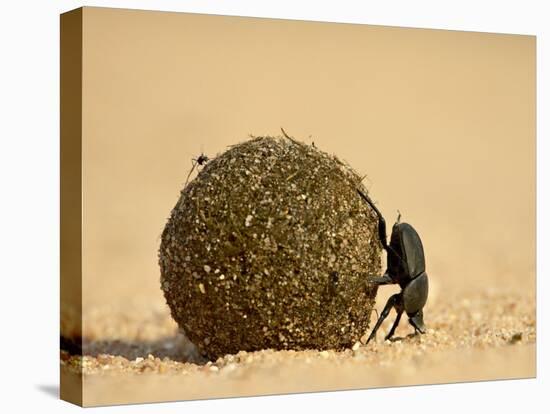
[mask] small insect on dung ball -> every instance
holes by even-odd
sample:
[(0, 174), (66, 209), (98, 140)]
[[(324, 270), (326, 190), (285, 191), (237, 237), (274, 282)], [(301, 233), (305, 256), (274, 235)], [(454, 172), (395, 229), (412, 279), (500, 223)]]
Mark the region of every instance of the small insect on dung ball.
[(380, 273), (380, 246), (377, 236), (377, 219), (357, 194), (356, 188), (362, 188), (361, 178), (346, 164), (314, 147), (288, 138), (258, 137), (234, 146), (206, 163), (195, 179), (184, 188), (163, 231), (159, 255), (162, 288), (173, 317), (189, 338), (210, 359), (243, 350), (278, 349), (339, 349), (350, 347), (367, 331), (377, 289), (368, 279)]

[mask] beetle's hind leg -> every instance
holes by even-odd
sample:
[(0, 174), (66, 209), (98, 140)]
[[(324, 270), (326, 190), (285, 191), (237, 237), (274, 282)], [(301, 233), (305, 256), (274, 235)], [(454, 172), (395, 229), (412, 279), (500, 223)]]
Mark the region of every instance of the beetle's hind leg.
[(396, 282), (390, 277), (388, 273), (383, 274), (385, 275), (379, 276), (370, 276), (370, 283), (376, 284), (377, 285), (382, 285), (395, 284)]
[(387, 251), (389, 247), (387, 243), (387, 238), (386, 223), (381, 213), (368, 196), (361, 191), (362, 190), (357, 189), (358, 193), (363, 200), (368, 203), (370, 207), (374, 210), (378, 218), (378, 232), (380, 242), (383, 248)]
[(388, 300), (377, 322), (366, 343), (367, 344), (373, 339), (375, 338), (377, 331), (382, 323), (386, 318), (393, 307), (396, 307), (398, 310), (398, 316), (395, 323), (390, 332), (392, 335), (399, 321), (402, 311), (401, 311), (402, 305), (401, 307), (402, 301), (402, 295), (399, 293), (391, 296)]
[(398, 310), (397, 316), (393, 324), (391, 329), (387, 335), (386, 334), (385, 340), (389, 340), (394, 334), (397, 327), (400, 321), (403, 311), (404, 310), (400, 310), (399, 312)]

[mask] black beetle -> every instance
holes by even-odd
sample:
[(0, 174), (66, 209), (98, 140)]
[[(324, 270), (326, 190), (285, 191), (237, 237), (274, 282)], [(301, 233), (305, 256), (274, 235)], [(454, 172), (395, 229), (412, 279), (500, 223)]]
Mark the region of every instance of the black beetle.
[(400, 214), (393, 227), (389, 246), (387, 242), (386, 223), (381, 213), (367, 195), (357, 189), (358, 193), (370, 206), (378, 216), (378, 231), (381, 244), (387, 254), (387, 269), (381, 277), (375, 277), (372, 282), (379, 285), (398, 284), (401, 288), (401, 292), (393, 295), (389, 298), (373, 330), (366, 343), (372, 340), (381, 324), (388, 315), (392, 308), (396, 308), (397, 314), (396, 319), (385, 339), (391, 339), (399, 323), (402, 313), (406, 312), (409, 318), (409, 322), (414, 328), (416, 333), (425, 333), (426, 329), (423, 320), (423, 308), (426, 303), (428, 295), (428, 277), (425, 271), (425, 261), (423, 245), (417, 231), (409, 224), (400, 222)]

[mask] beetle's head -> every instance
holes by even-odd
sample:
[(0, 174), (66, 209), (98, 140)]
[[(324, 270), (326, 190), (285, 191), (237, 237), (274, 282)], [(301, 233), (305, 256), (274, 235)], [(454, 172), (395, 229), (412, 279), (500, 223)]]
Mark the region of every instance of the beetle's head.
[(418, 331), (424, 334), (426, 330), (423, 318), (423, 309), (427, 301), (428, 293), (428, 279), (427, 275), (424, 271), (423, 273), (408, 283), (403, 290), (403, 302), (404, 308), (409, 318), (409, 323)]
[(415, 313), (413, 316), (409, 316), (409, 323), (417, 330), (421, 333), (423, 334), (426, 332), (426, 328), (423, 319), (423, 310), (421, 309)]

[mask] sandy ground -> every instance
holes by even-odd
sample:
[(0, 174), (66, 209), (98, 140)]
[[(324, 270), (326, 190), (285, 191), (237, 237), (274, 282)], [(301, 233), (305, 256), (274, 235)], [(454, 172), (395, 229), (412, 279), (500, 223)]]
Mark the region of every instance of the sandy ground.
[[(84, 316), (85, 333), (84, 358), (61, 351), (61, 372), (68, 379), (82, 368), (84, 388), (84, 405), (101, 405), (134, 402), (192, 399), (349, 389), (531, 377), (535, 376), (535, 343), (536, 339), (535, 298), (514, 292), (499, 290), (487, 290), (473, 294), (446, 297), (441, 295), (427, 304), (425, 315), (429, 329), (426, 335), (414, 336), (407, 323), (401, 323), (392, 342), (382, 340), (394, 318), (392, 313), (380, 330), (376, 341), (365, 346), (359, 342), (350, 349), (341, 352), (312, 350), (299, 352), (266, 350), (257, 352), (242, 352), (205, 363), (194, 353), (194, 347), (179, 333), (166, 307), (129, 303), (117, 308), (105, 307), (90, 309)], [(377, 307), (384, 306), (380, 298)]]

